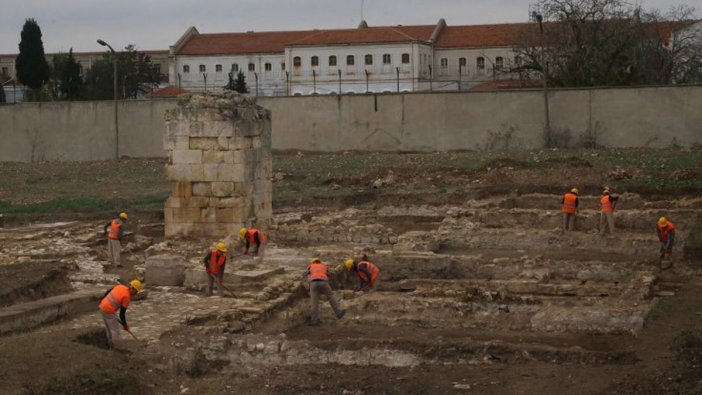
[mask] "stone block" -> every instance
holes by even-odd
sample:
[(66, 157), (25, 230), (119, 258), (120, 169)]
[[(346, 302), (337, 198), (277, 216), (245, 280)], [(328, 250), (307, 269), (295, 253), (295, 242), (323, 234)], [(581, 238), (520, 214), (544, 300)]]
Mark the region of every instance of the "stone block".
[(222, 164), (204, 164), (203, 167), (204, 174), (204, 178), (203, 181), (210, 181), (208, 182), (218, 181), (218, 170), (221, 165)]
[(186, 135), (168, 135), (164, 137), (164, 150), (180, 150), (189, 149), (189, 142), (190, 138)]
[(201, 208), (186, 208), (180, 207), (182, 208), (172, 208), (173, 216), (173, 221), (178, 222), (200, 222), (200, 214)]
[(234, 184), (231, 182), (214, 182), (210, 185), (212, 185), (212, 196), (219, 197), (227, 197), (232, 195), (234, 188)]
[(215, 216), (216, 222), (222, 223), (223, 222), (233, 222), (238, 219), (238, 220), (242, 220), (244, 218), (238, 218), (235, 214), (235, 210), (232, 208), (217, 208)]
[(231, 164), (220, 164), (217, 169), (217, 173), (216, 178), (217, 181), (235, 181), (234, 177), (234, 173), (238, 170), (236, 165)]
[(210, 223), (217, 222), (215, 221), (216, 217), (216, 209), (212, 207), (206, 207), (201, 209), (200, 218), (199, 222), (203, 222)]
[(200, 267), (191, 267), (186, 269), (184, 273), (185, 278), (184, 281), (183, 286), (189, 289), (199, 290), (207, 284), (207, 274), (205, 270), (204, 266)]
[(280, 267), (275, 268), (267, 268), (259, 270), (238, 270), (233, 272), (231, 276), (228, 276), (227, 281), (231, 280), (232, 283), (239, 283), (258, 282), (266, 280), (276, 275), (284, 273), (284, 268)]
[(211, 196), (212, 194), (212, 184), (209, 182), (196, 182), (192, 184), (192, 195), (195, 196)]
[(208, 181), (205, 179), (204, 172), (204, 166), (201, 164), (191, 164), (190, 167), (191, 178), (188, 180), (191, 181), (195, 182), (202, 181)]
[(184, 198), (188, 198), (192, 196), (192, 190), (191, 183), (186, 181), (178, 181), (176, 182), (171, 182), (171, 197)]
[(165, 205), (165, 208), (177, 208), (181, 207), (182, 202), (181, 198), (170, 196), (172, 197), (167, 198)]
[(190, 164), (198, 164), (202, 163), (202, 150), (173, 150), (172, 153), (172, 158), (171, 162), (175, 164), (183, 164), (181, 163)]
[(189, 149), (198, 150), (211, 150), (215, 148), (217, 144), (217, 139), (209, 137), (194, 137), (190, 138)]
[(203, 151), (202, 160), (202, 164), (216, 164), (225, 163), (224, 159), (225, 155), (225, 151), (212, 150)]
[(214, 199), (209, 205), (219, 208), (229, 208), (243, 206), (245, 200), (240, 197), (227, 197), (219, 199)]
[(181, 207), (194, 208), (201, 208), (208, 207), (210, 202), (210, 198), (203, 196), (195, 196), (191, 198), (181, 201)]
[(230, 143), (231, 137), (229, 137), (225, 135), (219, 135), (217, 138), (217, 144), (216, 148), (223, 151), (228, 150), (229, 150)]
[(157, 255), (147, 258), (145, 266), (146, 270), (145, 277), (145, 282), (150, 286), (154, 285), (165, 286), (179, 286), (183, 284), (185, 276), (185, 260), (182, 256), (176, 255)]
[(184, 164), (170, 164), (165, 166), (165, 174), (166, 178), (172, 181), (192, 181), (192, 173), (191, 166)]

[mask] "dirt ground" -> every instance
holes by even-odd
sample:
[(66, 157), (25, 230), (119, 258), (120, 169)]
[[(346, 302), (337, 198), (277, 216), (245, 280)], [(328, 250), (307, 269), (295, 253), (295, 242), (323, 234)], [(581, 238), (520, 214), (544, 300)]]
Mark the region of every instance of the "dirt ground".
[[(702, 278), (699, 271), (700, 257), (684, 258), (681, 243), (674, 268), (660, 272), (655, 256), (655, 234), (648, 222), (662, 213), (673, 213), (685, 237), (702, 215), (702, 150), (636, 150), (549, 150), (500, 153), (315, 154), (279, 153), (274, 156), (274, 223), (270, 230), (274, 245), (266, 264), (284, 266), (285, 273), (267, 282), (237, 285), (234, 297), (219, 301), (197, 297), (193, 291), (158, 290), (134, 307), (132, 327), (146, 340), (109, 351), (100, 326), (91, 315), (75, 316), (36, 330), (0, 336), (0, 392), (12, 394), (178, 393), (351, 394), (702, 394)], [(161, 205), (169, 191), (160, 160), (126, 160), (116, 163), (0, 164), (0, 208), (6, 229), (0, 229), (1, 307), (64, 293), (71, 284), (140, 276), (146, 248), (163, 242)], [(327, 304), (322, 305), (323, 325), (313, 328), (305, 325), (306, 297), (296, 282), (310, 254), (317, 253), (337, 263), (350, 251), (369, 251), (384, 272), (382, 288), (370, 294), (352, 293), (348, 279), (334, 284), (349, 313), (343, 320), (332, 320)], [(586, 208), (593, 205), (605, 184), (626, 198), (618, 218), (622, 236), (599, 238), (596, 233), (596, 209), (583, 210), (578, 234), (568, 237), (557, 232), (559, 195), (576, 185)], [(122, 270), (106, 267), (87, 281), (74, 261), (102, 262), (106, 256), (95, 236), (102, 223), (120, 210), (130, 210), (132, 237)], [(207, 240), (198, 240), (167, 246), (196, 263)], [(174, 316), (187, 306), (189, 317), (165, 327), (152, 315), (169, 308)], [(40, 254), (40, 259), (22, 260), (27, 250)], [(231, 266), (245, 266), (239, 258)]]

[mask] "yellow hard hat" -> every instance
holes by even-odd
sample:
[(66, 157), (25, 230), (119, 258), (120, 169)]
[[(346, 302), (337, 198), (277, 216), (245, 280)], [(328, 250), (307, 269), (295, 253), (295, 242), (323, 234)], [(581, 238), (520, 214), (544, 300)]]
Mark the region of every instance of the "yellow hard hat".
[(129, 283), (132, 288), (134, 288), (137, 292), (141, 292), (143, 288), (143, 286), (142, 282), (137, 279), (134, 279)]
[(347, 270), (351, 270), (353, 266), (354, 260), (352, 259), (347, 259), (344, 264)]
[(126, 220), (128, 217), (127, 213), (126, 212), (122, 212), (119, 214), (119, 218)]
[(244, 238), (247, 232), (247, 228), (243, 227), (239, 229), (239, 238), (242, 239)]
[(218, 242), (216, 245), (216, 249), (221, 252), (225, 253), (227, 252), (227, 248), (226, 244), (222, 242)]
[(311, 263), (321, 263), (321, 262), (320, 258), (313, 258), (311, 261)]
[(580, 193), (579, 192), (578, 188), (574, 188), (576, 187), (572, 188), (570, 192), (576, 194)]
[(668, 220), (664, 217), (660, 217), (658, 221), (658, 225), (662, 227), (663, 227), (667, 226), (668, 222)]
[(602, 193), (604, 195), (610, 194), (610, 192), (608, 188), (605, 188)]

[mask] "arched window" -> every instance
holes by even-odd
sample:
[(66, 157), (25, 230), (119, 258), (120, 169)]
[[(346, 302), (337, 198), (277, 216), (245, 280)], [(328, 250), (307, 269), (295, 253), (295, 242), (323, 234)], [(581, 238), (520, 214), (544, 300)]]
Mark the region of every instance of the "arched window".
[(315, 67), (318, 66), (319, 66), (319, 60), (318, 56), (312, 56), (311, 59), (311, 66)]
[(502, 70), (504, 65), (504, 62), (503, 57), (496, 57), (495, 62), (495, 69), (498, 70)]
[(373, 63), (373, 56), (370, 54), (366, 54), (364, 58), (365, 60), (365, 65), (372, 65)]
[(478, 71), (484, 71), (485, 67), (485, 58), (483, 57), (478, 57), (476, 60), (476, 67)]
[(294, 67), (300, 67), (301, 65), (301, 58), (298, 56), (297, 56), (293, 58), (293, 61)]
[(409, 64), (410, 62), (410, 57), (409, 53), (403, 53), (402, 56), (402, 63), (405, 64)]
[(346, 59), (346, 64), (349, 66), (353, 66), (355, 64), (355, 60), (354, 55), (348, 55)]
[(328, 60), (329, 66), (337, 66), (337, 57), (334, 55), (330, 56), (329, 56)]
[(265, 63), (264, 68), (265, 66), (265, 71), (270, 71), (272, 70), (272, 66), (271, 63)]

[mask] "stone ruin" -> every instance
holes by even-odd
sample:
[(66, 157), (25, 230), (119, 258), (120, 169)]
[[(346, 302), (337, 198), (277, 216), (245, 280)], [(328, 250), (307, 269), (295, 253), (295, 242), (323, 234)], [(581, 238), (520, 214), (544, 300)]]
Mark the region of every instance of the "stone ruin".
[(244, 226), (268, 227), (272, 214), (272, 186), (271, 119), (269, 111), (257, 105), (254, 98), (232, 92), (180, 96), (177, 108), (167, 111), (164, 145), (169, 154), (165, 173), (171, 184), (171, 196), (167, 199), (164, 210), (166, 237), (185, 236), (222, 238)]

